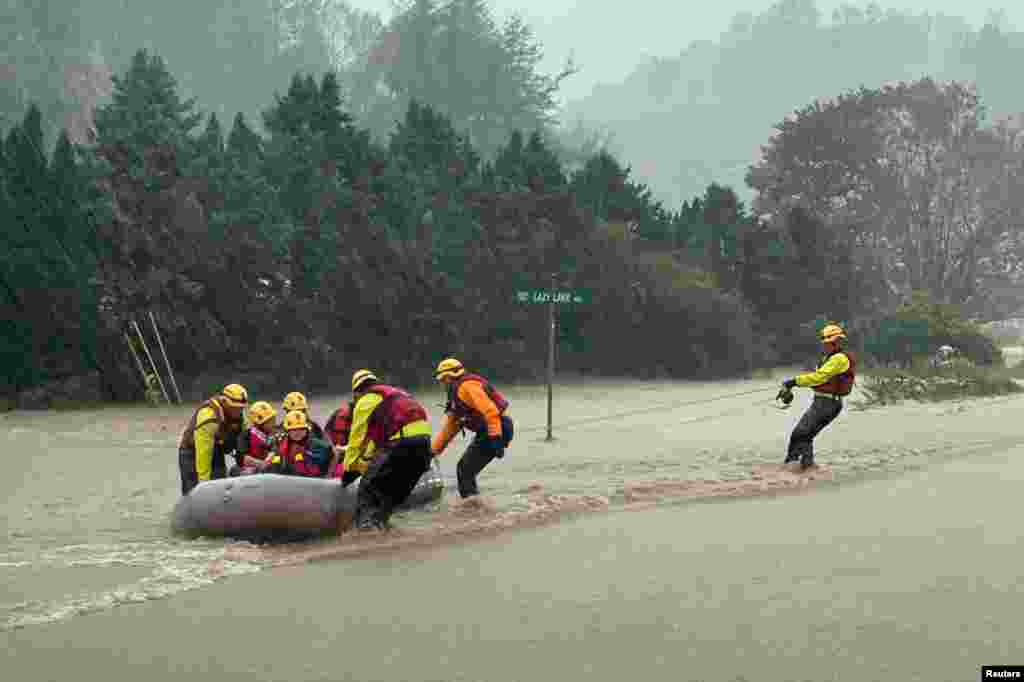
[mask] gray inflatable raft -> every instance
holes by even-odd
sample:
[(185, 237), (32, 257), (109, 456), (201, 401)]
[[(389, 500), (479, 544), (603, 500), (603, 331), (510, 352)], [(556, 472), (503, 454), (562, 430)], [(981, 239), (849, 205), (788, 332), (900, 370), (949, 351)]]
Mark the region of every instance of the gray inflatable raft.
[[(287, 539), (335, 534), (347, 523), (354, 510), (359, 481), (343, 489), (340, 480), (266, 474), (257, 474), (202, 482), (187, 495), (180, 498), (174, 510), (172, 525), (174, 532), (191, 537), (206, 536), (223, 536), (247, 539)], [(435, 460), (400, 509), (420, 507), (440, 499), (444, 492), (444, 479)]]

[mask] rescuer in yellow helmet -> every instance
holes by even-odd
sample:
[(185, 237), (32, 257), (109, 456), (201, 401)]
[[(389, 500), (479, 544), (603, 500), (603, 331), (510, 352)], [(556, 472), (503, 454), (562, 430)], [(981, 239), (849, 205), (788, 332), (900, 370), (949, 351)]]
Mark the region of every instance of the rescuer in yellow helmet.
[(274, 445), (274, 441), (277, 430), (276, 411), (270, 403), (263, 401), (259, 401), (252, 404), (247, 413), (249, 425), (241, 433), (235, 455), (237, 465), (229, 471), (229, 476), (235, 476), (255, 473), (265, 468), (266, 461)]
[(506, 413), (510, 402), (486, 379), (478, 374), (468, 373), (458, 359), (448, 358), (441, 361), (435, 370), (435, 378), (447, 388), (446, 418), (443, 428), (434, 439), (432, 450), (435, 457), (443, 453), (453, 437), (463, 429), (473, 432), (475, 437), (460, 459), (457, 466), (458, 490), (463, 499), (479, 494), (476, 476), (495, 458), (502, 458), (513, 436), (513, 422)]
[(421, 477), (430, 467), (432, 460), (430, 444), (431, 428), (426, 410), (411, 394), (402, 389), (382, 383), (371, 370), (361, 369), (354, 373), (352, 380), (353, 410), (350, 435), (344, 451), (342, 482), (345, 486), (358, 476), (362, 476), (357, 496), (354, 524), (357, 529), (386, 529), (393, 510), (407, 499)]
[(321, 477), (327, 472), (327, 465), (332, 453), (330, 444), (316, 437), (313, 433), (306, 413), (301, 410), (293, 410), (285, 415), (283, 429), (286, 435), (277, 441), (269, 458), (268, 472), (287, 475), (311, 477)]
[(825, 352), (819, 365), (815, 371), (798, 375), (784, 382), (777, 398), (787, 404), (793, 401), (792, 389), (797, 386), (813, 388), (813, 401), (792, 432), (789, 442), (785, 463), (799, 461), (802, 471), (814, 465), (813, 439), (839, 415), (843, 406), (843, 398), (851, 393), (855, 382), (855, 360), (852, 353), (845, 348), (847, 337), (843, 329), (838, 324), (828, 324), (821, 331), (820, 338)]
[(306, 396), (302, 392), (294, 391), (287, 394), (282, 404), (282, 413), (286, 415), (290, 412), (298, 410), (304, 412), (306, 415), (309, 427), (315, 437), (320, 440), (325, 440), (326, 438), (323, 428), (316, 422), (312, 418)]
[(237, 384), (229, 384), (223, 388), (220, 394), (212, 397), (202, 403), (189, 419), (179, 443), (179, 462), (182, 495), (188, 494), (199, 482), (227, 477), (226, 455), (235, 451), (243, 425), (242, 413), (248, 403), (248, 393), (244, 386)]

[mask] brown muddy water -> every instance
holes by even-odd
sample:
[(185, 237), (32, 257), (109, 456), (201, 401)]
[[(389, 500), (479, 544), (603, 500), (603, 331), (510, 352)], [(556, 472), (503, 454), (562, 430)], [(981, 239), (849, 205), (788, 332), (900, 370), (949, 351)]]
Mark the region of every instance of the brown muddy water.
[[(1023, 397), (859, 411), (849, 408), (818, 440), (820, 472), (804, 477), (777, 469), (788, 434), (810, 397), (804, 390), (793, 409), (781, 412), (771, 404), (777, 380), (706, 383), (630, 383), (593, 381), (558, 386), (554, 443), (544, 443), (544, 389), (511, 389), (518, 436), (507, 456), (481, 474), (482, 505), (461, 505), (453, 495), (434, 508), (401, 514), (394, 533), (272, 547), (211, 540), (184, 541), (169, 536), (168, 514), (177, 498), (176, 443), (187, 410), (135, 408), (69, 413), (10, 413), (0, 416), (8, 472), (0, 481), (5, 510), (0, 542), (0, 635), (6, 680), (64, 680), (94, 669), (108, 678), (302, 680), (544, 680), (551, 679), (800, 680), (976, 679), (983, 663), (1024, 663), (1019, 539), (1018, 486), (1024, 475)], [(457, 440), (441, 461), (450, 481), (463, 443)], [(313, 400), (314, 416), (325, 417), (339, 401)], [(430, 408), (442, 401), (439, 393), (423, 397)]]

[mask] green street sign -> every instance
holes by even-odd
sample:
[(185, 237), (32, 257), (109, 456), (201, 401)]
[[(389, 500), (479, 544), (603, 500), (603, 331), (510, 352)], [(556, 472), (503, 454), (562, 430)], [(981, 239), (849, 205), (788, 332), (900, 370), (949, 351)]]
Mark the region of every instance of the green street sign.
[(515, 295), (517, 303), (549, 303), (553, 302), (557, 304), (583, 304), (590, 303), (591, 297), (591, 291), (582, 289), (559, 291), (554, 291), (543, 289), (533, 289), (529, 290), (518, 290)]

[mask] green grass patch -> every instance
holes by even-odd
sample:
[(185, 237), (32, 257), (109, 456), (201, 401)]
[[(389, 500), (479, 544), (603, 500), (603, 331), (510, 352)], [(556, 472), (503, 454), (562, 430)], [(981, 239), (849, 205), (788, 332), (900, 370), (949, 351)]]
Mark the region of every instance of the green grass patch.
[[(992, 369), (962, 365), (945, 368), (920, 368), (913, 370), (875, 370), (859, 379), (857, 392), (862, 396), (858, 406), (864, 408), (895, 404), (908, 400), (931, 402), (1007, 395), (1024, 392), (1024, 388), (1014, 381), (1015, 368), (1008, 370), (1004, 368)], [(1024, 373), (1018, 373), (1020, 377), (1024, 378)]]

